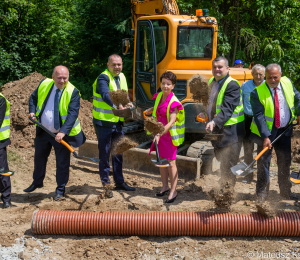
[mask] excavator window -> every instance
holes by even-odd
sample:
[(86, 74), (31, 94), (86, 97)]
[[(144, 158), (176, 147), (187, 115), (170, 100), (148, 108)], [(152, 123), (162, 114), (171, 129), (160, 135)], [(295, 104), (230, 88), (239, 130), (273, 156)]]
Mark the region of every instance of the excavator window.
[(181, 26), (178, 27), (177, 46), (177, 52), (176, 59), (211, 59), (212, 57), (213, 30), (213, 28), (203, 27), (194, 27)]
[(162, 61), (167, 52), (168, 46), (168, 31), (169, 29), (167, 21), (163, 19), (158, 19), (160, 20), (151, 20), (153, 24), (154, 33), (155, 37), (156, 55), (157, 60), (157, 64), (161, 61)]

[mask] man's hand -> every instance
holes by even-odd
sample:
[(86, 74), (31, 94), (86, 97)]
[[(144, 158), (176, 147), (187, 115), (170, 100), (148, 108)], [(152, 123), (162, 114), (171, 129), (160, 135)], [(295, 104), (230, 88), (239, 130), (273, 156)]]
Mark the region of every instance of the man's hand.
[(126, 109), (121, 105), (123, 104), (119, 104), (119, 107), (117, 107), (121, 110)]
[(300, 125), (300, 116), (297, 116), (297, 124)]
[(264, 149), (267, 145), (268, 146), (270, 150), (272, 147), (270, 139), (267, 137), (265, 139), (264, 137), (263, 147)]
[(127, 104), (129, 105), (126, 105), (130, 108), (133, 108), (135, 106), (131, 103), (131, 102)]
[(36, 120), (35, 113), (30, 113), (29, 115), (32, 119)]
[(206, 131), (209, 133), (213, 131), (214, 127), (214, 122), (212, 121), (208, 123), (207, 123), (206, 127)]
[(60, 132), (58, 133), (57, 134), (55, 138), (56, 141), (60, 143), (63, 138), (64, 138), (65, 134), (65, 133)]

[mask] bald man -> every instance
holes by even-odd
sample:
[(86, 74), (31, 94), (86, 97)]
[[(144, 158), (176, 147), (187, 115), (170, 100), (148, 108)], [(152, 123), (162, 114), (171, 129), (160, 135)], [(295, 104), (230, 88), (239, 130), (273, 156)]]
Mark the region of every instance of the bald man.
[(56, 177), (57, 187), (53, 200), (59, 200), (64, 198), (65, 188), (69, 178), (70, 152), (65, 146), (61, 144), (62, 139), (74, 147), (78, 147), (82, 145), (86, 139), (80, 125), (78, 117), (80, 106), (80, 93), (69, 81), (69, 70), (64, 66), (56, 66), (53, 71), (52, 79), (49, 78), (42, 80), (37, 88), (32, 94), (29, 100), (29, 116), (38, 121), (45, 127), (56, 135), (55, 139), (42, 129), (37, 126), (36, 130), (34, 163), (33, 182), (24, 192), (32, 192), (38, 188), (42, 188), (46, 172), (46, 166), (48, 158), (52, 148), (54, 147), (56, 158)]

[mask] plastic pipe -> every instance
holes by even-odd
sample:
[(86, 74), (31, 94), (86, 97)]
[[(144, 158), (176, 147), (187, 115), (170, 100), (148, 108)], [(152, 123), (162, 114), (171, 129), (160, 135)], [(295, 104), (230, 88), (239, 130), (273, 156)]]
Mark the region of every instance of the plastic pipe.
[(210, 212), (153, 212), (145, 213), (123, 212), (93, 212), (71, 211), (56, 211), (38, 210), (33, 213), (31, 227), (32, 234), (63, 235), (134, 235), (167, 236), (299, 236), (300, 232), (300, 213), (296, 212), (286, 212), (280, 213), (273, 218), (267, 218), (257, 213), (245, 214), (214, 213)]

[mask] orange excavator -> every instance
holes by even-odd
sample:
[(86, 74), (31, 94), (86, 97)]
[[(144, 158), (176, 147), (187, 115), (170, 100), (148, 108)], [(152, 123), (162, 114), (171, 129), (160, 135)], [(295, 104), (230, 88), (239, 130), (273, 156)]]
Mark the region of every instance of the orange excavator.
[[(202, 104), (193, 99), (188, 83), (193, 75), (200, 74), (208, 81), (212, 76), (212, 60), (217, 56), (217, 43), (218, 25), (217, 20), (209, 15), (208, 9), (198, 9), (195, 15), (180, 15), (176, 0), (131, 0), (132, 39), (122, 39), (122, 51), (124, 55), (131, 53), (130, 44), (133, 39), (133, 50), (134, 54), (133, 67), (133, 98), (136, 108), (134, 115), (134, 121), (124, 125), (123, 129), (125, 134), (143, 128), (143, 112), (154, 105), (153, 95), (159, 91), (160, 85), (159, 81), (161, 74), (168, 70), (176, 74), (177, 82), (173, 91), (184, 107), (185, 113), (185, 128), (186, 132), (185, 143), (178, 148), (177, 155), (177, 163), (178, 171), (184, 174), (187, 179), (200, 178), (200, 172), (212, 170), (213, 148), (210, 142), (201, 138), (206, 134), (204, 124), (195, 120), (197, 115), (203, 111)], [(157, 172), (149, 159), (147, 149), (153, 141), (149, 140), (138, 147), (127, 151), (123, 155), (123, 168), (149, 172)], [(98, 158), (97, 142), (87, 141), (79, 150), (79, 156), (93, 157)], [(230, 68), (230, 75), (242, 83), (247, 80), (252, 79), (251, 70), (245, 69)]]

